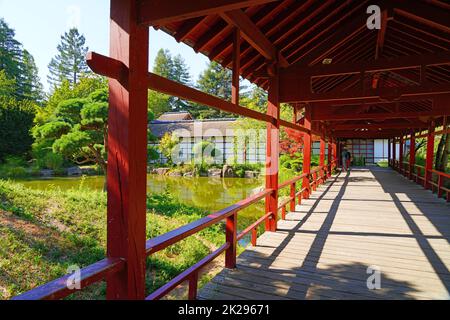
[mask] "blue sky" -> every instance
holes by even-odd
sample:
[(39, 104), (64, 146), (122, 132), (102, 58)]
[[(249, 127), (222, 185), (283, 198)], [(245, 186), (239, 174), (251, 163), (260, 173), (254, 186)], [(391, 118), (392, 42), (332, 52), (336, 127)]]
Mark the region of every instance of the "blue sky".
[[(52, 57), (56, 55), (56, 48), (60, 40), (60, 36), (72, 26), (77, 26), (80, 32), (84, 34), (90, 51), (108, 55), (109, 39), (109, 0), (0, 0), (0, 15), (16, 32), (16, 39), (34, 56), (39, 70), (41, 81), (46, 89), (48, 89), (47, 77), (48, 71), (47, 67)], [(161, 48), (167, 48), (174, 54), (181, 54), (190, 68), (191, 75), (195, 81), (209, 61), (205, 56), (196, 53), (186, 45), (177, 43), (174, 39), (163, 32), (150, 29), (150, 68), (152, 68), (157, 51)]]

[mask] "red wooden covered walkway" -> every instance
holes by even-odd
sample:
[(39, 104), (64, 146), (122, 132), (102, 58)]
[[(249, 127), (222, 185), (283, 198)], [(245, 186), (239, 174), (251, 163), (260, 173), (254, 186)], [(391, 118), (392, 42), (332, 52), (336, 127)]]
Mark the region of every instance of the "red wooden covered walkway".
[[(226, 269), (235, 269), (237, 240), (245, 233), (252, 233), (255, 242), (255, 227), (264, 222), (267, 232), (279, 231), (278, 216), (285, 217), (286, 207), (295, 212), (296, 203), (309, 198), (317, 187), (327, 181), (338, 164), (342, 138), (390, 138), (390, 165), (425, 187), (448, 199), (449, 190), (445, 186), (450, 176), (433, 169), (434, 137), (449, 132), (447, 118), (450, 114), (450, 6), (446, 1), (430, 0), (411, 1), (309, 0), (199, 0), (195, 1), (159, 0), (111, 0), (110, 56), (89, 53), (88, 63), (92, 70), (109, 78), (110, 98), (108, 137), (108, 223), (107, 258), (82, 270), (82, 288), (98, 281), (107, 280), (107, 299), (160, 299), (184, 280), (189, 280), (189, 298), (196, 298), (199, 271), (220, 254), (225, 253)], [(193, 223), (146, 242), (147, 95), (149, 89), (264, 122), (267, 127), (266, 189), (260, 193)], [(149, 26), (163, 31), (233, 71), (233, 95), (231, 101), (226, 101), (148, 72)], [(146, 257), (212, 225), (226, 221), (226, 244), (155, 292), (145, 292)], [(279, 134), (282, 126), (303, 132), (304, 141), (303, 175), (286, 182), (278, 181)], [(261, 113), (239, 105), (239, 80), (240, 76), (269, 91), (267, 113)], [(58, 299), (70, 294), (65, 277), (21, 295), (18, 299)], [(240, 210), (262, 199), (266, 200), (266, 214), (243, 232), (237, 235), (236, 221)], [(415, 164), (415, 143), (410, 143), (410, 157), (405, 158), (404, 145), (407, 138), (413, 142), (419, 137), (428, 138), (425, 167)], [(320, 166), (311, 169), (311, 142), (313, 137), (320, 141)], [(280, 120), (280, 102), (292, 105), (292, 121)], [(291, 190), (289, 199), (281, 201), (277, 191), (287, 187)], [(305, 250), (300, 243), (295, 243), (296, 250)], [(364, 205), (371, 204), (368, 194)], [(444, 243), (448, 254), (448, 238)], [(330, 152), (325, 155), (326, 143)], [(440, 214), (449, 215), (448, 209)], [(405, 181), (404, 189), (411, 184)], [(401, 146), (397, 155), (397, 143)]]

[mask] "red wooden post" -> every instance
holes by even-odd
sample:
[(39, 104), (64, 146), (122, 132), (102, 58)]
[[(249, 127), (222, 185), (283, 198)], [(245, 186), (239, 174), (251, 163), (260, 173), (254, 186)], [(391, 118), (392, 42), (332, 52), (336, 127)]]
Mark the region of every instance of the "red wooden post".
[(189, 280), (188, 299), (191, 300), (196, 300), (197, 298), (198, 279), (198, 272), (194, 272), (191, 276)]
[[(303, 182), (302, 187), (307, 188), (304, 192), (303, 196), (304, 200), (309, 198), (310, 190), (310, 184), (309, 175), (311, 167), (311, 134), (305, 133), (303, 138), (304, 142), (303, 155), (303, 173), (309, 174), (303, 178)], [(304, 127), (307, 129), (311, 129), (311, 107), (308, 103), (305, 107), (304, 118)]]
[(290, 199), (291, 197), (290, 206), (290, 212), (294, 212), (295, 210), (296, 201), (295, 203), (296, 184), (294, 182), (290, 187)]
[(268, 105), (267, 114), (277, 119), (276, 123), (267, 123), (266, 158), (266, 189), (273, 189), (274, 191), (266, 197), (266, 213), (272, 212), (273, 214), (272, 219), (268, 218), (265, 223), (266, 227), (266, 231), (276, 231), (278, 211), (278, 172), (279, 142), (279, 121), (280, 115), (279, 92), (279, 85), (278, 66), (275, 64), (275, 74), (269, 78)]
[(251, 238), (251, 242), (253, 247), (255, 247), (257, 244), (257, 228), (254, 228), (252, 231)]
[(146, 201), (147, 145), (147, 85), (149, 28), (137, 24), (137, 9), (136, 2), (132, 0), (111, 0), (110, 51), (111, 58), (121, 61), (128, 69), (128, 83), (126, 87), (114, 79), (109, 79), (109, 110), (107, 188), (108, 192), (107, 217), (107, 256), (111, 258), (123, 258), (126, 262), (126, 266), (123, 271), (109, 276), (107, 280), (107, 299), (145, 299), (145, 272), (146, 254), (145, 250), (146, 232)]
[(226, 220), (226, 242), (229, 243), (229, 247), (226, 251), (225, 256), (225, 267), (229, 269), (233, 269), (236, 267), (236, 263), (237, 231), (237, 213), (235, 212), (230, 216)]
[(286, 206), (284, 206), (280, 209), (282, 209), (281, 215), (281, 219), (284, 220), (285, 220), (286, 216)]
[(232, 71), (232, 104), (239, 105), (240, 78), (240, 41), (241, 43), (240, 34), (240, 30), (236, 27), (233, 32), (233, 54), (232, 58), (233, 62)]
[(438, 198), (441, 198), (442, 197), (442, 193), (443, 179), (441, 175), (439, 175), (438, 178), (438, 188), (437, 192)]
[(415, 147), (415, 132), (413, 129), (410, 134), (411, 136), (410, 141), (410, 145), (409, 156), (410, 154), (409, 161), (409, 179), (413, 179), (414, 170), (415, 162), (415, 152), (416, 154)]
[(399, 144), (399, 169), (401, 174), (404, 174), (403, 155), (404, 151), (404, 138), (403, 133), (400, 137)]
[(332, 169), (333, 151), (333, 138), (331, 137), (329, 137), (328, 144), (328, 177), (326, 178), (330, 178), (332, 174)]
[(319, 165), (321, 168), (319, 172), (319, 175), (322, 183), (324, 180), (324, 173), (323, 168), (325, 165), (325, 137), (323, 131), (320, 138), (320, 150), (319, 161)]
[(435, 134), (434, 136), (435, 126), (434, 121), (432, 121), (429, 126), (428, 130), (427, 139), (426, 161), (425, 170), (425, 175), (424, 173), (425, 180), (424, 185), (425, 189), (429, 189), (431, 185), (429, 182), (430, 182), (432, 178), (432, 174), (434, 155), (434, 140)]
[(397, 169), (396, 164), (396, 137), (394, 137), (392, 141), (392, 146), (393, 162), (393, 167), (395, 171)]
[(388, 139), (388, 166), (392, 166), (391, 161), (391, 139)]
[(333, 139), (333, 144), (332, 142), (333, 150), (333, 160), (335, 160), (335, 167), (338, 167), (339, 165), (338, 155), (337, 150), (337, 144), (336, 139)]

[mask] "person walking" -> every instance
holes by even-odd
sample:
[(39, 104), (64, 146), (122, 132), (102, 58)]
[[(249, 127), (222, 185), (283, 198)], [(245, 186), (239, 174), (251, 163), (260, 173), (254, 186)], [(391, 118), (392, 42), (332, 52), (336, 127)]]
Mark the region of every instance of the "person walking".
[(351, 153), (347, 150), (347, 170), (349, 170), (351, 165), (352, 157)]

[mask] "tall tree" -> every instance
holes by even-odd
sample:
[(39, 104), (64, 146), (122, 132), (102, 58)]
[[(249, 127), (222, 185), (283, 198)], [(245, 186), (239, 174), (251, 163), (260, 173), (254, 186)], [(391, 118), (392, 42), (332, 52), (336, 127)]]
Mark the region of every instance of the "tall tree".
[[(207, 69), (201, 74), (197, 82), (197, 88), (202, 91), (229, 101), (232, 94), (231, 86), (232, 80), (232, 74), (230, 70), (224, 68), (218, 63), (213, 61), (209, 64)], [(197, 118), (214, 118), (233, 117), (232, 114), (217, 110), (201, 105), (195, 105), (192, 110), (192, 114)]]
[(49, 68), (50, 74), (48, 78), (49, 83), (54, 87), (60, 85), (64, 79), (69, 81), (71, 85), (77, 84), (81, 76), (89, 72), (85, 59), (88, 49), (85, 45), (85, 38), (76, 28), (72, 28), (61, 37), (61, 43), (57, 46), (58, 54), (50, 61)]
[[(168, 49), (160, 49), (158, 52), (154, 63), (153, 72), (158, 75), (185, 85), (191, 85), (191, 77), (187, 66), (183, 58), (179, 55), (173, 57)], [(149, 95), (149, 108), (154, 111), (155, 115), (158, 116), (165, 112), (187, 110), (189, 107), (189, 103), (176, 97), (173, 97), (151, 91)]]
[(22, 49), (20, 42), (15, 39), (15, 34), (14, 30), (10, 28), (6, 22), (2, 19), (0, 19), (0, 70), (5, 70), (6, 76), (11, 79), (16, 77), (19, 74), (20, 70), (19, 64), (21, 60), (20, 57), (21, 57)]
[[(19, 100), (29, 100), (37, 102), (41, 101), (43, 96), (42, 85), (39, 80), (38, 71), (33, 57), (28, 51), (23, 49), (22, 44), (15, 39), (15, 34), (14, 30), (10, 28), (4, 20), (0, 18), (0, 71), (2, 71), (2, 85), (5, 85), (7, 78), (9, 81), (9, 89), (11, 89), (14, 84), (14, 97)], [(3, 87), (2, 91), (4, 92), (5, 88)]]
[(22, 54), (21, 72), (20, 77), (21, 88), (20, 88), (23, 98), (33, 101), (40, 102), (43, 100), (44, 96), (43, 91), (43, 87), (38, 74), (38, 70), (33, 56), (25, 49)]

